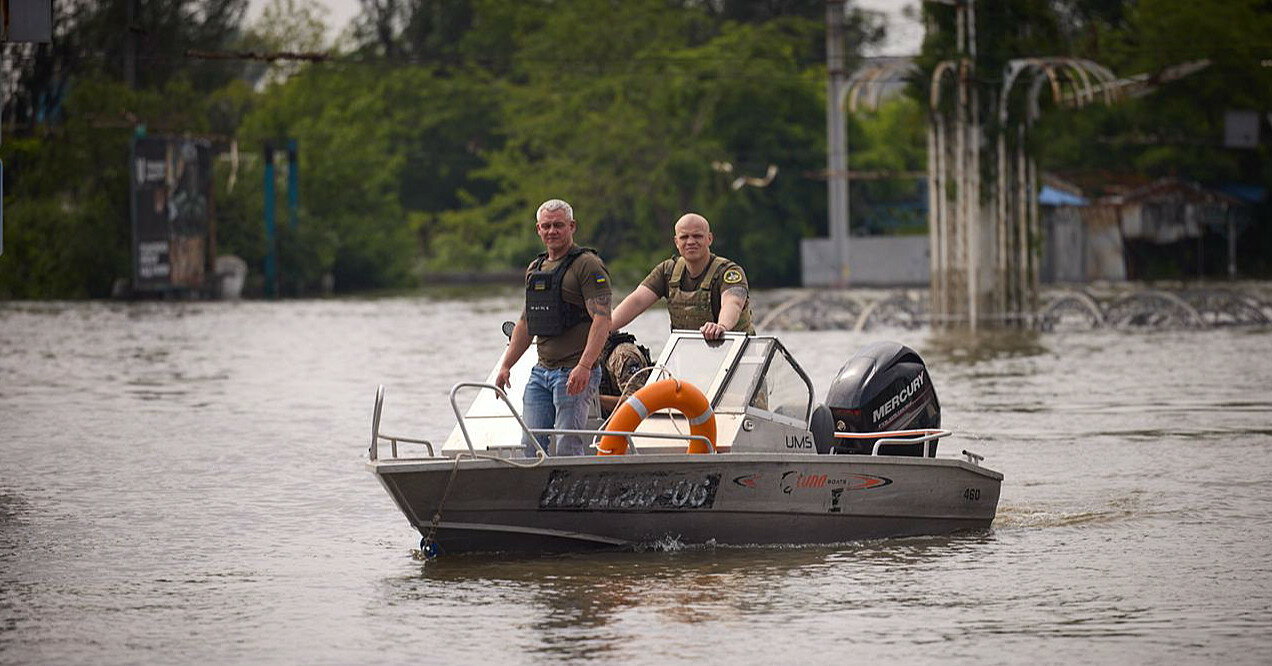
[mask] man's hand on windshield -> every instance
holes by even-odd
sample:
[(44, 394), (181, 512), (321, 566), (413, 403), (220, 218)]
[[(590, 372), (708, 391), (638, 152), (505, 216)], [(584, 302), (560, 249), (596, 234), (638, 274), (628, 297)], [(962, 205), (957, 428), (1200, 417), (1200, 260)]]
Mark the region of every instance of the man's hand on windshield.
[(721, 339), (726, 331), (725, 327), (715, 322), (708, 322), (701, 327), (700, 330), (706, 340), (714, 340)]

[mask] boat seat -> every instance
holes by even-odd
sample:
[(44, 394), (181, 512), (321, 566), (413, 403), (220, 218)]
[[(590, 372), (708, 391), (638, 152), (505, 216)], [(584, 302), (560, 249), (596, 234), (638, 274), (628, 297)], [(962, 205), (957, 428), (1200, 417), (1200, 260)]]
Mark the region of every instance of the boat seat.
[(819, 403), (813, 411), (810, 418), (809, 429), (812, 434), (817, 454), (826, 454), (830, 453), (835, 443), (834, 432), (834, 418), (829, 408), (823, 403)]

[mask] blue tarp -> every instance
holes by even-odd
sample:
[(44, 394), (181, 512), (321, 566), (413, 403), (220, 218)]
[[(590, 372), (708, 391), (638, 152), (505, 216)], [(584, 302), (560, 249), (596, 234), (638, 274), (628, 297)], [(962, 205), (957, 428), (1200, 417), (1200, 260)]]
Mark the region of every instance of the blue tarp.
[(1044, 185), (1041, 189), (1038, 198), (1039, 205), (1050, 206), (1060, 206), (1064, 205), (1073, 206), (1085, 206), (1090, 203), (1086, 198), (1057, 189), (1050, 186)]
[(1216, 189), (1230, 196), (1251, 204), (1256, 204), (1262, 202), (1267, 194), (1266, 188), (1256, 185), (1237, 183), (1225, 183), (1218, 186)]

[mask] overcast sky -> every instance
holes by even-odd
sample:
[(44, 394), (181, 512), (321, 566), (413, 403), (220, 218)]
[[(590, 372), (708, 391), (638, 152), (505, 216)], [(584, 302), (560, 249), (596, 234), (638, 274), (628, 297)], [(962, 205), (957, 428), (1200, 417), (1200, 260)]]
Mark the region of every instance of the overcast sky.
[[(919, 0), (853, 0), (857, 6), (882, 13), (887, 17), (889, 39), (878, 52), (870, 55), (909, 55), (917, 53), (923, 37), (922, 25), (917, 21), (906, 19), (902, 14), (902, 9), (908, 5), (913, 5)], [(306, 1), (325, 6), (328, 10), (325, 21), (329, 29), (329, 38), (333, 38), (341, 32), (359, 10), (359, 0), (308, 0)], [(253, 20), (259, 15), (261, 7), (266, 4), (266, 0), (250, 0), (249, 20)]]

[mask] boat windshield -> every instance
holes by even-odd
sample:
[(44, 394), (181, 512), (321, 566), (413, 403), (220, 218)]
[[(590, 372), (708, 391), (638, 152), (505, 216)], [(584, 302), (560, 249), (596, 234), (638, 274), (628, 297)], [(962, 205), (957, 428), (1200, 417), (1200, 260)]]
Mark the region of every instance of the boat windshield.
[(716, 411), (722, 413), (738, 413), (756, 410), (768, 413), (768, 418), (790, 419), (792, 423), (801, 424), (807, 421), (811, 405), (812, 387), (807, 377), (776, 339), (757, 337), (752, 340), (738, 357), (736, 368), (721, 391), (715, 406)]
[(716, 403), (715, 409), (720, 412), (743, 412), (751, 399), (773, 343), (770, 339), (758, 338), (750, 342), (739, 357), (734, 371)]
[[(726, 338), (722, 340), (706, 340), (699, 336), (675, 337), (674, 345), (663, 364), (675, 378), (692, 383), (706, 394), (709, 400), (712, 395), (712, 390), (724, 370), (731, 351), (741, 341), (735, 338)], [(654, 373), (649, 382), (659, 380), (658, 373)]]

